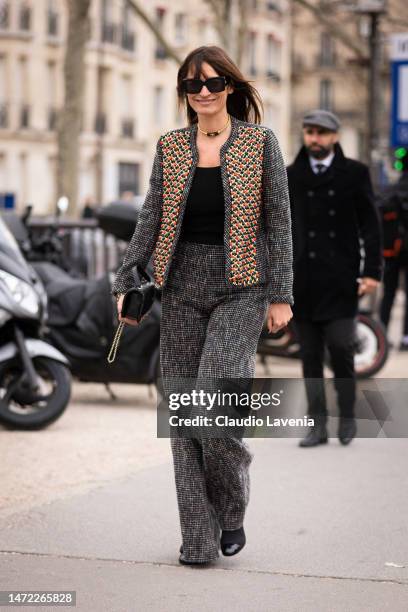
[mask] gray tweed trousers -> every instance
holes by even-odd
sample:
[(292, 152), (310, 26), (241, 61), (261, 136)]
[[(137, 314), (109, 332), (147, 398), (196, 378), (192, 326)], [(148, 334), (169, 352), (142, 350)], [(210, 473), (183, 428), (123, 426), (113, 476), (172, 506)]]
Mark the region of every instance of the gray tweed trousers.
[[(164, 393), (172, 391), (172, 381), (179, 377), (191, 379), (232, 377), (253, 380), (257, 345), (268, 306), (266, 283), (242, 288), (226, 287), (224, 246), (178, 241), (167, 280), (162, 292), (162, 308), (160, 342), (160, 359)], [(179, 437), (170, 435), (184, 556), (190, 561), (205, 562), (217, 559), (221, 530), (233, 530), (242, 527), (249, 496), (249, 466), (253, 457), (247, 445), (240, 437)]]

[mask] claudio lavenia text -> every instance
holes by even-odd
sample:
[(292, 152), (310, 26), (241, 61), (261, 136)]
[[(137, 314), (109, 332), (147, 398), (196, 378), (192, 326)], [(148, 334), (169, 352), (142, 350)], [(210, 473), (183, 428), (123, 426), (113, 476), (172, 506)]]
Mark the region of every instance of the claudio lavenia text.
[(188, 427), (252, 427), (259, 427), (263, 426), (272, 427), (306, 427), (314, 425), (314, 419), (305, 415), (300, 418), (278, 418), (268, 415), (264, 418), (253, 415), (249, 415), (245, 417), (231, 417), (224, 415), (219, 415), (213, 418), (208, 416), (200, 415), (192, 417), (180, 417), (176, 414), (169, 416), (169, 422), (170, 426), (175, 427), (181, 426)]

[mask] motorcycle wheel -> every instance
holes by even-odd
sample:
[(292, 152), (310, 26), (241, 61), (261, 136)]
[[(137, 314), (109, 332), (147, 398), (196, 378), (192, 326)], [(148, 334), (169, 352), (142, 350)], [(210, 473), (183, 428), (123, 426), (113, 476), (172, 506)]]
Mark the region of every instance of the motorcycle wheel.
[(34, 357), (32, 361), (35, 369), (40, 378), (40, 387), (39, 391), (41, 398), (36, 401), (30, 398), (30, 393), (25, 392), (22, 382), (24, 374), (21, 362), (16, 358), (0, 364), (0, 422), (8, 429), (34, 430), (43, 428), (49, 425), (59, 418), (64, 411), (69, 401), (71, 392), (71, 375), (69, 369), (63, 364), (55, 360), (44, 357)]
[(381, 370), (388, 358), (388, 344), (384, 327), (382, 323), (365, 314), (360, 313), (357, 318), (357, 327), (356, 350), (354, 359), (356, 376), (358, 379), (362, 379), (372, 377)]
[[(356, 379), (364, 379), (372, 377), (381, 370), (388, 358), (388, 344), (385, 330), (382, 323), (363, 313), (359, 313), (357, 317), (356, 328), (356, 338), (354, 359)], [(326, 349), (326, 356), (325, 361), (328, 367), (332, 368), (329, 354)]]

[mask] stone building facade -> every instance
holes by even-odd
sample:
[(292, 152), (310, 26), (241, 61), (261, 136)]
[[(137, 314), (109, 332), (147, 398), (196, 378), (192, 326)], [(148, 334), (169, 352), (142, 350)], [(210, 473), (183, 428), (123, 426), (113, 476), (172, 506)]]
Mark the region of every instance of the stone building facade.
[[(78, 213), (85, 203), (104, 203), (115, 200), (127, 193), (143, 194), (147, 187), (156, 140), (163, 132), (186, 124), (184, 114), (177, 109), (175, 90), (177, 64), (166, 56), (150, 30), (132, 12), (125, 0), (93, 0), (91, 6), (91, 34), (86, 50), (86, 80), (80, 151), (80, 188)], [(63, 102), (63, 67), (67, 26), (66, 3), (62, 0), (0, 0), (0, 192), (14, 195), (17, 210), (32, 202), (36, 214), (45, 214), (56, 210), (56, 122), (58, 110)], [(285, 0), (252, 0), (249, 15), (247, 48), (241, 68), (259, 90), (265, 106), (264, 123), (276, 131), (286, 155), (289, 148), (290, 104), (290, 14)], [(219, 44), (210, 9), (203, 0), (145, 0), (143, 8), (162, 30), (166, 38), (182, 59), (191, 49), (203, 44)]]

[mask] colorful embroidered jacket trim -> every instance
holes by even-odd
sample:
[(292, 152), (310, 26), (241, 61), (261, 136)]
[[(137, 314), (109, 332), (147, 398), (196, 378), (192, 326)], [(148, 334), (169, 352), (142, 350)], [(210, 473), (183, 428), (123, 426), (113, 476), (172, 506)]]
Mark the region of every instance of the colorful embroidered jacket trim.
[(188, 132), (171, 132), (161, 139), (163, 155), (162, 171), (163, 175), (163, 204), (160, 230), (153, 257), (155, 281), (160, 287), (163, 283), (165, 270), (168, 262), (175, 237), (177, 224), (180, 212), (180, 208), (186, 183), (193, 160), (190, 152)]
[[(262, 201), (262, 167), (265, 133), (261, 128), (239, 127), (239, 135), (233, 142), (226, 155), (226, 159), (231, 198), (231, 210), (229, 234), (230, 262), (229, 278), (232, 284), (240, 286), (247, 286), (259, 283), (259, 273), (256, 267), (256, 236)], [(163, 163), (163, 205), (161, 226), (153, 258), (155, 280), (160, 287), (163, 283), (165, 270), (169, 260), (176, 232), (184, 190), (193, 160), (189, 145), (190, 136), (188, 132), (176, 131), (162, 137)]]

